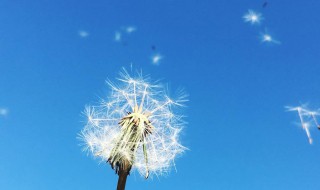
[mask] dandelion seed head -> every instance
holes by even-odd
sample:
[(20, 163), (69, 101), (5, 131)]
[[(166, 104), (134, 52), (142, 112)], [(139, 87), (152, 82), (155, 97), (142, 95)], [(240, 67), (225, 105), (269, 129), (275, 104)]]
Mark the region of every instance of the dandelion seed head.
[(243, 17), (244, 21), (247, 22), (251, 23), (252, 24), (259, 24), (263, 18), (262, 19), (262, 14), (254, 11), (252, 10), (248, 10), (248, 11)]
[(119, 83), (107, 82), (111, 90), (108, 99), (102, 101), (100, 105), (96, 106), (87, 106), (85, 113), (88, 121), (81, 133), (80, 138), (84, 142), (85, 146), (84, 150), (90, 152), (93, 156), (101, 159), (102, 161), (109, 162), (112, 168), (117, 168), (122, 162), (127, 161), (132, 165), (132, 169), (137, 171), (143, 176), (161, 175), (167, 173), (174, 164), (176, 157), (184, 152), (186, 148), (180, 144), (179, 134), (184, 123), (181, 115), (174, 114), (173, 110), (183, 105), (186, 100), (184, 94), (175, 100), (168, 97), (162, 85), (150, 82), (150, 80), (140, 74), (132, 78), (125, 69), (120, 74)]

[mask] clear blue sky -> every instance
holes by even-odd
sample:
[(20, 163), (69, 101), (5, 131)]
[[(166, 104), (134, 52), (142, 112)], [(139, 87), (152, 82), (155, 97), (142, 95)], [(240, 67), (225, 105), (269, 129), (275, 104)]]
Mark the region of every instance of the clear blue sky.
[[(115, 189), (117, 177), (108, 164), (100, 163), (82, 151), (76, 136), (83, 127), (85, 118), (81, 114), (86, 104), (98, 102), (98, 97), (104, 97), (109, 92), (104, 80), (115, 78), (122, 67), (129, 67), (131, 63), (153, 78), (169, 82), (171, 91), (182, 86), (191, 95), (185, 113), (188, 123), (180, 141), (191, 150), (176, 160), (177, 172), (172, 171), (170, 175), (146, 181), (134, 172), (128, 179), (127, 189), (172, 189), (267, 190), (300, 189), (319, 190), (320, 156), (320, 132), (313, 129), (314, 145), (309, 145), (304, 131), (296, 124), (298, 117), (294, 112), (285, 112), (284, 106), (309, 103), (312, 108), (320, 108), (320, 25), (320, 2), (315, 0), (303, 1), (284, 0), (280, 2), (271, 0), (266, 8), (262, 8), (263, 1), (179, 0), (101, 0), (91, 1), (85, 0), (23, 1), (1, 0), (0, 5), (0, 107), (9, 108), (7, 117), (0, 116), (0, 190), (64, 190)], [(138, 30), (130, 35), (126, 47), (113, 40), (115, 30), (128, 25), (136, 26)], [(254, 26), (243, 22), (242, 16), (249, 8), (261, 12), (265, 18), (261, 25)], [(151, 45), (156, 45), (157, 50), (165, 56), (160, 65), (156, 66), (150, 63)], [(281, 44), (264, 44), (259, 41), (259, 34), (267, 29)], [(78, 34), (79, 29), (87, 31), (90, 35), (82, 39)]]

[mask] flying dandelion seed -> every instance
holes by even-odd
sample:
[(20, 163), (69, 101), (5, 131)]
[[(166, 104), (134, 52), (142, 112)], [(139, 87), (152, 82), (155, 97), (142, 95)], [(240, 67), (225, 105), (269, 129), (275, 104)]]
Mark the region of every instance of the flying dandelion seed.
[(248, 22), (252, 24), (259, 24), (263, 18), (262, 16), (263, 15), (252, 10), (248, 10), (248, 11), (243, 17), (244, 21), (247, 22)]
[(302, 127), (305, 131), (307, 135), (309, 143), (312, 144), (313, 140), (310, 133), (310, 128), (315, 126), (316, 127), (320, 130), (320, 126), (318, 121), (317, 118), (318, 117), (320, 116), (320, 112), (314, 111), (312, 111), (308, 109), (304, 106), (299, 106), (297, 107), (287, 107), (287, 110), (290, 111), (296, 111), (298, 114), (300, 122)]
[(136, 31), (137, 29), (137, 28), (133, 26), (129, 26), (125, 28), (125, 31), (129, 34)]
[(160, 64), (160, 62), (163, 58), (163, 56), (159, 54), (156, 54), (152, 56), (151, 59), (153, 64), (156, 65)]
[(187, 149), (179, 143), (179, 134), (183, 125), (182, 116), (174, 114), (172, 110), (183, 105), (187, 98), (182, 92), (176, 100), (169, 98), (163, 88), (160, 84), (153, 84), (146, 78), (140, 74), (136, 77), (131, 77), (125, 69), (120, 73), (119, 84), (117, 85), (109, 81), (108, 84), (112, 90), (110, 95), (107, 100), (103, 100), (99, 106), (87, 106), (85, 111), (88, 121), (80, 135), (81, 140), (85, 142), (84, 148), (103, 161), (108, 162), (119, 176), (118, 187), (122, 180), (126, 181), (126, 177), (129, 173), (131, 169), (137, 171), (146, 178), (153, 175), (159, 175), (167, 173), (174, 164), (175, 158)]
[(89, 36), (89, 33), (86, 31), (81, 30), (81, 31), (78, 32), (78, 34), (81, 38), (85, 38)]
[(121, 41), (122, 37), (121, 33), (117, 31), (116, 31), (114, 36), (114, 40), (118, 42)]
[(267, 33), (263, 33), (262, 35), (261, 33), (261, 42), (265, 43), (269, 43), (280, 44), (280, 41), (274, 39), (271, 35)]
[(8, 112), (8, 109), (2, 108), (0, 108), (0, 115), (5, 116), (7, 116)]
[(272, 37), (268, 34), (264, 34), (262, 37), (262, 41), (265, 42), (272, 42)]

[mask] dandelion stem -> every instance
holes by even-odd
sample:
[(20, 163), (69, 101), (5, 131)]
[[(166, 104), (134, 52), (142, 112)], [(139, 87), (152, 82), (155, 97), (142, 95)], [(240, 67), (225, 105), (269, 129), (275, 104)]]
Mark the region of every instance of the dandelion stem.
[(128, 164), (130, 163), (126, 162), (123, 165), (123, 167), (120, 167), (118, 174), (119, 178), (118, 179), (117, 190), (125, 190), (125, 187), (128, 174), (129, 176), (130, 168), (131, 168)]

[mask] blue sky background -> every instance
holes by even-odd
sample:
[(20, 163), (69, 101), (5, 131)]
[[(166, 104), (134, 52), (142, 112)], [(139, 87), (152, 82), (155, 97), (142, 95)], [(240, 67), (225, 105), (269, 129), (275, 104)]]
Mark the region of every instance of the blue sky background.
[[(143, 0), (133, 1), (117, 0), (23, 1), (1, 0), (0, 5), (0, 106), (9, 110), (8, 116), (0, 116), (0, 189), (11, 190), (60, 190), (115, 189), (117, 177), (107, 164), (101, 163), (82, 152), (77, 135), (83, 127), (85, 118), (81, 114), (86, 104), (98, 102), (98, 97), (106, 97), (108, 90), (104, 80), (116, 78), (122, 66), (141, 69), (153, 78), (168, 82), (171, 91), (182, 86), (191, 95), (185, 113), (188, 123), (181, 138), (182, 143), (190, 149), (176, 161), (177, 172), (173, 171), (167, 176), (144, 181), (136, 172), (128, 178), (127, 189), (201, 189), (238, 190), (257, 189), (264, 190), (303, 189), (314, 190), (319, 189), (320, 155), (320, 133), (315, 129), (311, 131), (315, 144), (309, 145), (304, 131), (297, 125), (298, 115), (293, 112), (286, 112), (283, 106), (309, 103), (309, 108), (320, 108), (320, 51), (320, 2), (315, 0), (303, 1), (270, 1), (266, 9), (261, 8), (264, 1), (170, 0)], [(114, 32), (120, 28), (129, 25), (136, 26), (138, 30), (130, 35), (125, 46), (113, 40)], [(243, 22), (242, 17), (249, 8), (261, 12), (264, 18), (262, 24), (255, 26)], [(153, 53), (150, 45), (156, 45), (157, 51), (166, 56), (158, 67), (151, 64), (150, 57)], [(260, 43), (259, 34), (267, 29), (281, 45)], [(91, 35), (82, 39), (78, 34), (79, 29), (86, 31)]]

